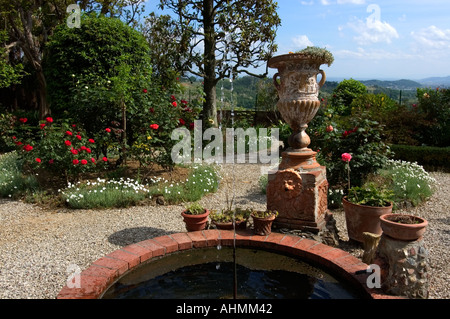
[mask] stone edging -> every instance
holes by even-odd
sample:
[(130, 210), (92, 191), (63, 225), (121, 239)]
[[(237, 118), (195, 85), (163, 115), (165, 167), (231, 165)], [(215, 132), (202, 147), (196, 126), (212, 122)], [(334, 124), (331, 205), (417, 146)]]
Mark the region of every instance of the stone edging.
[(236, 247), (252, 247), (287, 253), (287, 254), (300, 257), (309, 262), (322, 265), (331, 272), (342, 279), (357, 287), (360, 285), (363, 293), (363, 298), (381, 299), (398, 297), (383, 294), (376, 290), (367, 288), (366, 283), (368, 265), (352, 255), (340, 249), (323, 244), (313, 240), (299, 237), (292, 235), (273, 232), (267, 236), (254, 235), (251, 230), (237, 231), (235, 239), (233, 231), (212, 229), (201, 231), (170, 234), (146, 240), (123, 247), (97, 260), (88, 268), (80, 273), (80, 288), (71, 288), (65, 285), (56, 298), (61, 299), (97, 299), (117, 280), (124, 274), (140, 264), (146, 262), (155, 257), (163, 256), (178, 251), (219, 245), (232, 247), (235, 240)]

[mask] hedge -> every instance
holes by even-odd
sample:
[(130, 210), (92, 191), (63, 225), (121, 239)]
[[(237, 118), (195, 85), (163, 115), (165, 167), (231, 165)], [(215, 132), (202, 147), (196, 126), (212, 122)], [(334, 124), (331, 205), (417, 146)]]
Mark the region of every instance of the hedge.
[(441, 169), (450, 170), (450, 147), (441, 148), (443, 147), (423, 146), (397, 145), (390, 145), (391, 150), (394, 152), (394, 159), (398, 160), (402, 160), (412, 162), (416, 162), (421, 165), (430, 169)]

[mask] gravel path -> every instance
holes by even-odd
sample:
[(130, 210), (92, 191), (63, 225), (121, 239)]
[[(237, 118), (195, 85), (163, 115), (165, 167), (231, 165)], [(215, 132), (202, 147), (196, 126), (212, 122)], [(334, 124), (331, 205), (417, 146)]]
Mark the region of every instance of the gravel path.
[[(67, 269), (74, 266), (84, 269), (97, 259), (123, 246), (161, 235), (186, 231), (180, 213), (184, 206), (140, 206), (123, 209), (91, 210), (50, 210), (18, 201), (0, 200), (0, 299), (53, 299), (64, 285), (68, 275)], [(430, 224), (425, 237), (427, 246), (430, 252), (430, 298), (441, 298), (450, 299), (449, 271), (450, 257), (446, 248), (450, 246), (450, 174), (433, 173), (439, 184), (438, 190), (431, 200), (424, 206), (410, 210), (419, 215), (427, 218)], [(254, 164), (223, 165), (221, 174), (223, 178), (219, 191), (201, 199), (207, 207), (219, 209), (224, 208), (226, 204), (225, 197), (235, 195), (237, 204), (241, 206), (265, 209), (265, 195), (260, 193), (258, 182), (263, 166)], [(333, 211), (342, 241), (346, 241), (345, 219), (342, 210)], [(346, 248), (358, 257), (361, 251), (351, 246)]]

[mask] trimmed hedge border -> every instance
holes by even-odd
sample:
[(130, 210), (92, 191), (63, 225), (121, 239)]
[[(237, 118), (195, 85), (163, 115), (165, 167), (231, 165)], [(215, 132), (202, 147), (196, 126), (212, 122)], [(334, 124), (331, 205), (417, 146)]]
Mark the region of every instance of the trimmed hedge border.
[(394, 160), (401, 160), (411, 162), (416, 162), (421, 165), (430, 170), (441, 170), (450, 171), (450, 147), (441, 148), (443, 147), (423, 146), (399, 145), (390, 145), (391, 150), (394, 152)]

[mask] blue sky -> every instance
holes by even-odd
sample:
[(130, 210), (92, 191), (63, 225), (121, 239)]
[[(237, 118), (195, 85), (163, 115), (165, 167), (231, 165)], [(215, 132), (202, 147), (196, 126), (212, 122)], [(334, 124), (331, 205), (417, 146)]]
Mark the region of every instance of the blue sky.
[[(330, 66), (322, 66), (329, 77), (364, 79), (419, 79), (434, 76), (450, 76), (450, 0), (396, 0), (390, 1), (380, 0), (278, 0), (278, 12), (282, 24), (277, 32), (278, 55), (301, 49), (309, 45), (325, 47), (333, 53), (336, 61)], [(158, 1), (152, 0), (147, 2), (147, 10), (154, 10)]]

